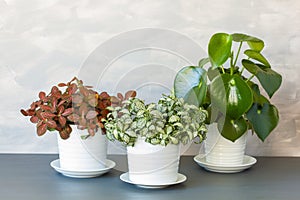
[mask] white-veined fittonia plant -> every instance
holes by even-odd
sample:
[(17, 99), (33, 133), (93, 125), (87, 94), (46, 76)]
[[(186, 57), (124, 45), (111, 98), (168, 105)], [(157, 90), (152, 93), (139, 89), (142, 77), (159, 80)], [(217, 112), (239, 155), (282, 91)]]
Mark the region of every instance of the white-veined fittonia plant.
[(145, 104), (144, 101), (137, 98), (131, 98), (123, 102), (121, 106), (111, 107), (108, 108), (111, 112), (105, 121), (105, 126), (107, 138), (112, 141), (117, 140), (128, 146), (133, 146), (138, 137), (142, 137), (147, 142), (154, 145), (158, 145), (159, 144), (165, 146), (169, 144), (178, 144), (181, 142), (185, 144), (194, 139), (197, 142), (201, 142), (205, 139), (207, 130), (205, 125), (205, 121), (207, 117), (207, 111), (194, 105), (190, 105), (184, 102), (183, 98), (177, 98), (173, 95), (163, 95), (163, 97), (156, 103)]

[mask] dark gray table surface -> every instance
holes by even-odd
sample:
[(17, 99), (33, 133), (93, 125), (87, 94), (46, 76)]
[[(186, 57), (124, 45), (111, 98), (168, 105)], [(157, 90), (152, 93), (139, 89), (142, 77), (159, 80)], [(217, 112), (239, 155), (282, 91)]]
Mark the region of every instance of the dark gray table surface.
[[(117, 167), (106, 174), (97, 178), (83, 179), (68, 178), (54, 171), (48, 164), (59, 156), (55, 155), (30, 155), (0, 154), (0, 200), (23, 199), (28, 199), (32, 200), (36, 199), (45, 200), (66, 199), (71, 200), (76, 199), (90, 200), (94, 199), (101, 200), (117, 199), (132, 200), (138, 199), (145, 200), (159, 200), (170, 199), (174, 200), (178, 199), (185, 200), (191, 199), (195, 200), (202, 199), (208, 200), (229, 199), (227, 200), (242, 199), (267, 199), (274, 200), (278, 199), (283, 200), (287, 199), (300, 200), (300, 158), (283, 158), (257, 157), (258, 161), (252, 168), (241, 173), (233, 174), (221, 174), (205, 171), (196, 164), (191, 156), (184, 156), (181, 158), (180, 171), (189, 178), (186, 182), (163, 189), (156, 190), (142, 189), (130, 184), (120, 181), (119, 176), (125, 171), (121, 171), (122, 167)], [(119, 166), (126, 165), (126, 160), (124, 156), (110, 156), (110, 159), (115, 160)]]

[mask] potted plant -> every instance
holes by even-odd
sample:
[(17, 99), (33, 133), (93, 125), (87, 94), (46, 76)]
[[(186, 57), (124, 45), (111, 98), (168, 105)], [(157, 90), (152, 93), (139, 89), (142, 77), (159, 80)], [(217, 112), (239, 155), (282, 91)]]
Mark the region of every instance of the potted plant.
[(128, 164), (129, 170), (128, 177), (130, 182), (139, 185), (148, 185), (153, 186), (158, 185), (175, 183), (178, 179), (178, 167), (180, 154), (179, 149), (179, 143), (185, 144), (190, 140), (197, 138), (200, 143), (205, 137), (206, 130), (205, 121), (207, 116), (207, 112), (201, 108), (184, 103), (183, 99), (176, 98), (174, 95), (164, 96), (156, 103), (145, 104), (144, 101), (137, 98), (130, 98), (115, 107), (109, 107), (110, 113), (105, 121), (106, 135), (108, 139), (112, 141), (116, 140), (127, 146)]
[[(70, 82), (66, 83), (59, 83), (58, 86), (53, 86), (49, 94), (47, 94), (43, 91), (39, 92), (39, 99), (31, 104), (29, 109), (26, 110), (22, 109), (21, 112), (24, 116), (29, 116), (32, 123), (36, 124), (37, 134), (38, 136), (42, 136), (48, 131), (57, 131), (59, 134), (58, 138), (59, 156), (59, 167), (64, 170), (71, 171), (78, 171), (99, 170), (107, 167), (106, 152), (106, 141), (104, 125), (102, 119), (106, 118), (109, 111), (107, 107), (111, 105), (110, 96), (105, 92), (99, 94), (88, 86), (84, 86), (82, 81), (75, 77)], [(64, 91), (59, 88), (65, 88)]]
[[(208, 45), (208, 58), (201, 59), (198, 66), (194, 66), (184, 67), (177, 75), (174, 81), (175, 96), (184, 98), (187, 102), (192, 103), (197, 106), (202, 105), (208, 110), (210, 115), (208, 123), (212, 124), (210, 128), (215, 129), (217, 133), (217, 138), (214, 133), (209, 131), (206, 142), (206, 160), (214, 164), (234, 166), (242, 163), (244, 154), (246, 134), (248, 130), (252, 130), (263, 142), (266, 138), (278, 124), (279, 118), (278, 109), (270, 103), (270, 99), (279, 88), (282, 81), (282, 76), (272, 69), (270, 64), (262, 53), (264, 46), (264, 42), (260, 39), (248, 35), (237, 33), (232, 34), (222, 33), (216, 33), (211, 38)], [(244, 56), (241, 60), (239, 56), (244, 46), (243, 54)], [(205, 65), (209, 65), (207, 70), (203, 69)]]

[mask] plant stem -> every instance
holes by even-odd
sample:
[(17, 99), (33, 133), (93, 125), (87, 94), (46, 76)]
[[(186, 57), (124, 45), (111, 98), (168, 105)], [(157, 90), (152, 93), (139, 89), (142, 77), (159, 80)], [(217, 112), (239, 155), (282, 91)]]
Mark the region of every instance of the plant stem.
[(224, 75), (225, 73), (225, 71), (223, 66), (221, 66), (222, 72)]
[(238, 57), (241, 49), (242, 45), (243, 42), (241, 41), (239, 46), (237, 54), (235, 58), (234, 64), (233, 65), (235, 66), (237, 62)]
[(240, 73), (242, 74), (245, 68), (244, 67), (243, 65)]
[(250, 78), (249, 76), (249, 78), (245, 81), (247, 82), (251, 80), (255, 75), (253, 73)]
[(234, 70), (233, 59), (234, 55), (233, 50), (230, 57), (230, 74), (233, 75)]

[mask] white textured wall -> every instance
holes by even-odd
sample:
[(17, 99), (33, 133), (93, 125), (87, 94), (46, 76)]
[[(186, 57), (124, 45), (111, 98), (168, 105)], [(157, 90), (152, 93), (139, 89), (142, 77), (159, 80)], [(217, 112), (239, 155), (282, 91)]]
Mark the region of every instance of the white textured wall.
[[(204, 50), (210, 37), (214, 32), (244, 32), (264, 39), (266, 44), (265, 53), (276, 70), (283, 74), (283, 83), (281, 89), (274, 97), (273, 103), (279, 106), (281, 119), (279, 126), (263, 144), (254, 137), (249, 137), (248, 144), (248, 153), (254, 155), (300, 156), (300, 84), (298, 80), (300, 73), (300, 58), (299, 54), (300, 46), (300, 2), (296, 0), (267, 0), (263, 1), (255, 0), (244, 1), (238, 0), (214, 0), (210, 1), (202, 0), (164, 0), (138, 1), (124, 0), (120, 1), (78, 0), (0, 0), (0, 95), (1, 99), (0, 110), (0, 153), (29, 152), (57, 152), (55, 133), (51, 133), (41, 137), (36, 137), (34, 126), (28, 122), (28, 118), (22, 117), (19, 112), (20, 108), (27, 107), (31, 101), (35, 100), (39, 90), (48, 90), (52, 84), (62, 81), (67, 81), (79, 73), (83, 64), (94, 49), (115, 35), (138, 28), (152, 27), (173, 30), (192, 39)], [(198, 153), (198, 148), (194, 147), (187, 153)], [(113, 79), (109, 76), (105, 76), (106, 80)], [(181, 67), (176, 65), (174, 72)], [(203, 52), (199, 53), (199, 57), (204, 56)], [(191, 50), (191, 54), (196, 53)], [(162, 61), (165, 56), (161, 56)]]

